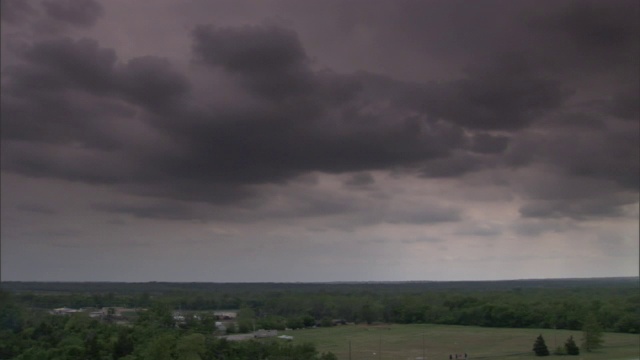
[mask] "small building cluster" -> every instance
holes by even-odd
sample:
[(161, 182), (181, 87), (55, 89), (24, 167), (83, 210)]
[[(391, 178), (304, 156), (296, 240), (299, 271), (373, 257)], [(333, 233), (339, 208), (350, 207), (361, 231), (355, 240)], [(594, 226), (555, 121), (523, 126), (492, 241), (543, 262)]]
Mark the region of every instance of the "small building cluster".
[(111, 307), (95, 308), (91, 307), (75, 309), (73, 308), (63, 307), (50, 310), (49, 313), (54, 315), (67, 316), (75, 314), (86, 314), (93, 319), (115, 322), (117, 324), (127, 324), (135, 317), (137, 312), (146, 310), (147, 309), (142, 309), (118, 307)]
[(237, 312), (233, 311), (214, 311), (214, 313), (213, 313), (217, 320), (232, 320), (236, 318), (237, 316)]
[(82, 312), (82, 309), (76, 309), (64, 307), (62, 308), (57, 308), (50, 311), (51, 314), (58, 315), (70, 315), (75, 313)]

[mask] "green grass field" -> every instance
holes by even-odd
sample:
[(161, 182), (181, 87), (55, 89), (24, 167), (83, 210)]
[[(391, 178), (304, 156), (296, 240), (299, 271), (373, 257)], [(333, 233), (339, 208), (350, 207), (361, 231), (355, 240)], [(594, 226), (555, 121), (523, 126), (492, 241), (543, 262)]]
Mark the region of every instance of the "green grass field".
[[(579, 345), (582, 335), (580, 331), (539, 329), (520, 329), (488, 328), (464, 326), (430, 325), (385, 325), (379, 326), (347, 325), (329, 328), (322, 328), (288, 331), (283, 334), (294, 336), (294, 342), (313, 342), (320, 351), (330, 351), (337, 355), (340, 360), (346, 359), (357, 360), (371, 359), (382, 360), (413, 360), (423, 356), (423, 346), (428, 360), (449, 359), (449, 355), (467, 353), (470, 359), (538, 359), (531, 350), (536, 337), (542, 334), (551, 353), (557, 345), (562, 345), (571, 334)], [(586, 359), (621, 360), (640, 359), (640, 336), (631, 334), (604, 333), (604, 347), (593, 353), (582, 352), (579, 356), (548, 356), (543, 359), (554, 359), (577, 360)]]

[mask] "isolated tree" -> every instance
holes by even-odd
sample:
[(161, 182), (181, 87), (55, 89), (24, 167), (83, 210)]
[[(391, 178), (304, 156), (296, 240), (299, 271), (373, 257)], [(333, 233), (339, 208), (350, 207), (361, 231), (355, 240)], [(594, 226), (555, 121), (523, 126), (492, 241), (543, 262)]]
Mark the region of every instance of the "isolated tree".
[(584, 323), (582, 329), (583, 333), (582, 344), (583, 348), (587, 351), (590, 352), (601, 347), (603, 342), (602, 335), (602, 329), (595, 316), (589, 314), (589, 316)]
[(536, 340), (533, 346), (533, 352), (534, 350), (536, 356), (546, 356), (550, 355), (549, 351), (544, 340), (544, 339), (541, 334), (536, 338)]
[(566, 352), (569, 355), (579, 355), (579, 348), (576, 344), (572, 336), (570, 336), (564, 344)]

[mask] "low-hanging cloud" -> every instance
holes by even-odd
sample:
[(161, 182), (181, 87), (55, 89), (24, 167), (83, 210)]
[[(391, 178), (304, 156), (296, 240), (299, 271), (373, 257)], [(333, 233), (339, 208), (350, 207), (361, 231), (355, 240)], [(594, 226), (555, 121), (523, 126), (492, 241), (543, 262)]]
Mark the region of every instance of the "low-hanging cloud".
[[(2, 106), (3, 169), (25, 175), (109, 185), (115, 190), (150, 197), (227, 204), (261, 198), (261, 185), (284, 184), (307, 173), (355, 174), (344, 183), (351, 187), (366, 187), (374, 183), (366, 172), (409, 170), (426, 179), (453, 179), (500, 167), (517, 168), (545, 164), (568, 177), (613, 180), (607, 193), (614, 198), (637, 185), (637, 157), (638, 138), (633, 133), (631, 100), (638, 98), (636, 89), (625, 85), (610, 98), (603, 100), (594, 121), (605, 124), (574, 137), (571, 128), (558, 126), (566, 117), (559, 116), (576, 90), (537, 56), (539, 47), (509, 53), (501, 50), (468, 67), (455, 79), (433, 82), (407, 81), (365, 71), (342, 73), (316, 67), (297, 31), (277, 24), (236, 26), (196, 25), (189, 33), (191, 52), (185, 55), (195, 73), (164, 58), (147, 54), (120, 61), (116, 51), (89, 37), (75, 38), (64, 35), (34, 40), (13, 50), (14, 62), (4, 70)], [(612, 11), (623, 20), (621, 25), (594, 22), (589, 9), (572, 12), (562, 10), (524, 25), (538, 37), (553, 31), (575, 37), (579, 28), (601, 29), (617, 39), (616, 49), (633, 47), (625, 35), (634, 29), (615, 6)], [(80, 26), (91, 26), (103, 13), (102, 7), (93, 1), (44, 2), (42, 9), (48, 16)], [(194, 73), (231, 82), (242, 100), (210, 101), (226, 89), (214, 82), (205, 93)], [(541, 216), (545, 207), (551, 215), (559, 211), (552, 205), (524, 205), (522, 216)], [(567, 53), (577, 55), (602, 48), (603, 44), (576, 41), (576, 48)], [(112, 130), (126, 122), (140, 130), (134, 138)], [(18, 13), (29, 14), (31, 6), (8, 5)], [(542, 31), (538, 26), (541, 19), (557, 25)], [(568, 206), (560, 212), (581, 212), (580, 208)], [(557, 17), (574, 19), (558, 24)], [(552, 138), (543, 132), (553, 127)]]

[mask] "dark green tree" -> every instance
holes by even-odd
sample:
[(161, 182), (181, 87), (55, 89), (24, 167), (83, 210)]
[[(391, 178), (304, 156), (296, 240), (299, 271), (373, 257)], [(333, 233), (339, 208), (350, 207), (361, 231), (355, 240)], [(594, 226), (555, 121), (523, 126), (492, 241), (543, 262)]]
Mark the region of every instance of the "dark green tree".
[(123, 328), (118, 331), (117, 338), (113, 346), (112, 354), (114, 359), (119, 359), (124, 357), (132, 353), (134, 349), (134, 340), (132, 339), (131, 330), (127, 328)]
[(320, 326), (325, 327), (329, 327), (333, 326), (333, 322), (331, 318), (327, 317), (326, 317), (322, 319), (320, 323)]
[(237, 317), (238, 332), (243, 333), (248, 333), (255, 330), (255, 314), (254, 310), (248, 307), (244, 307), (239, 310)]
[(315, 325), (315, 320), (312, 316), (308, 315), (306, 315), (302, 317), (303, 325), (306, 327), (311, 327)]
[(365, 321), (367, 324), (371, 324), (375, 319), (375, 313), (371, 305), (370, 304), (366, 304), (362, 306), (361, 311), (361, 319)]
[(100, 359), (100, 345), (98, 340), (98, 336), (95, 330), (89, 330), (85, 337), (84, 343), (84, 347), (85, 357), (89, 359)]
[(297, 317), (293, 317), (286, 320), (286, 326), (292, 329), (296, 329), (303, 328), (304, 326), (304, 322), (303, 324), (302, 318)]
[(576, 344), (572, 336), (570, 336), (564, 344), (566, 352), (569, 355), (579, 355), (579, 348)]
[(544, 339), (541, 334), (536, 338), (536, 340), (533, 346), (533, 352), (534, 350), (536, 356), (547, 356), (550, 354), (545, 342)]
[(205, 342), (205, 337), (203, 334), (195, 333), (181, 337), (177, 342), (176, 351), (178, 355), (178, 360), (200, 360), (202, 359), (201, 355), (205, 353), (206, 349)]
[(582, 329), (583, 333), (582, 344), (583, 348), (587, 351), (590, 352), (601, 347), (603, 342), (602, 335), (602, 329), (595, 316), (591, 315), (586, 319), (583, 325)]
[(24, 308), (16, 303), (13, 295), (0, 289), (0, 329), (13, 331), (17, 332), (21, 330), (24, 322)]
[(614, 326), (615, 330), (619, 332), (636, 333), (640, 332), (640, 313), (630, 313), (622, 316), (618, 319)]
[(174, 336), (168, 334), (164, 334), (154, 338), (148, 343), (146, 348), (143, 353), (143, 359), (166, 360), (173, 360), (172, 352), (175, 346), (176, 340)]

